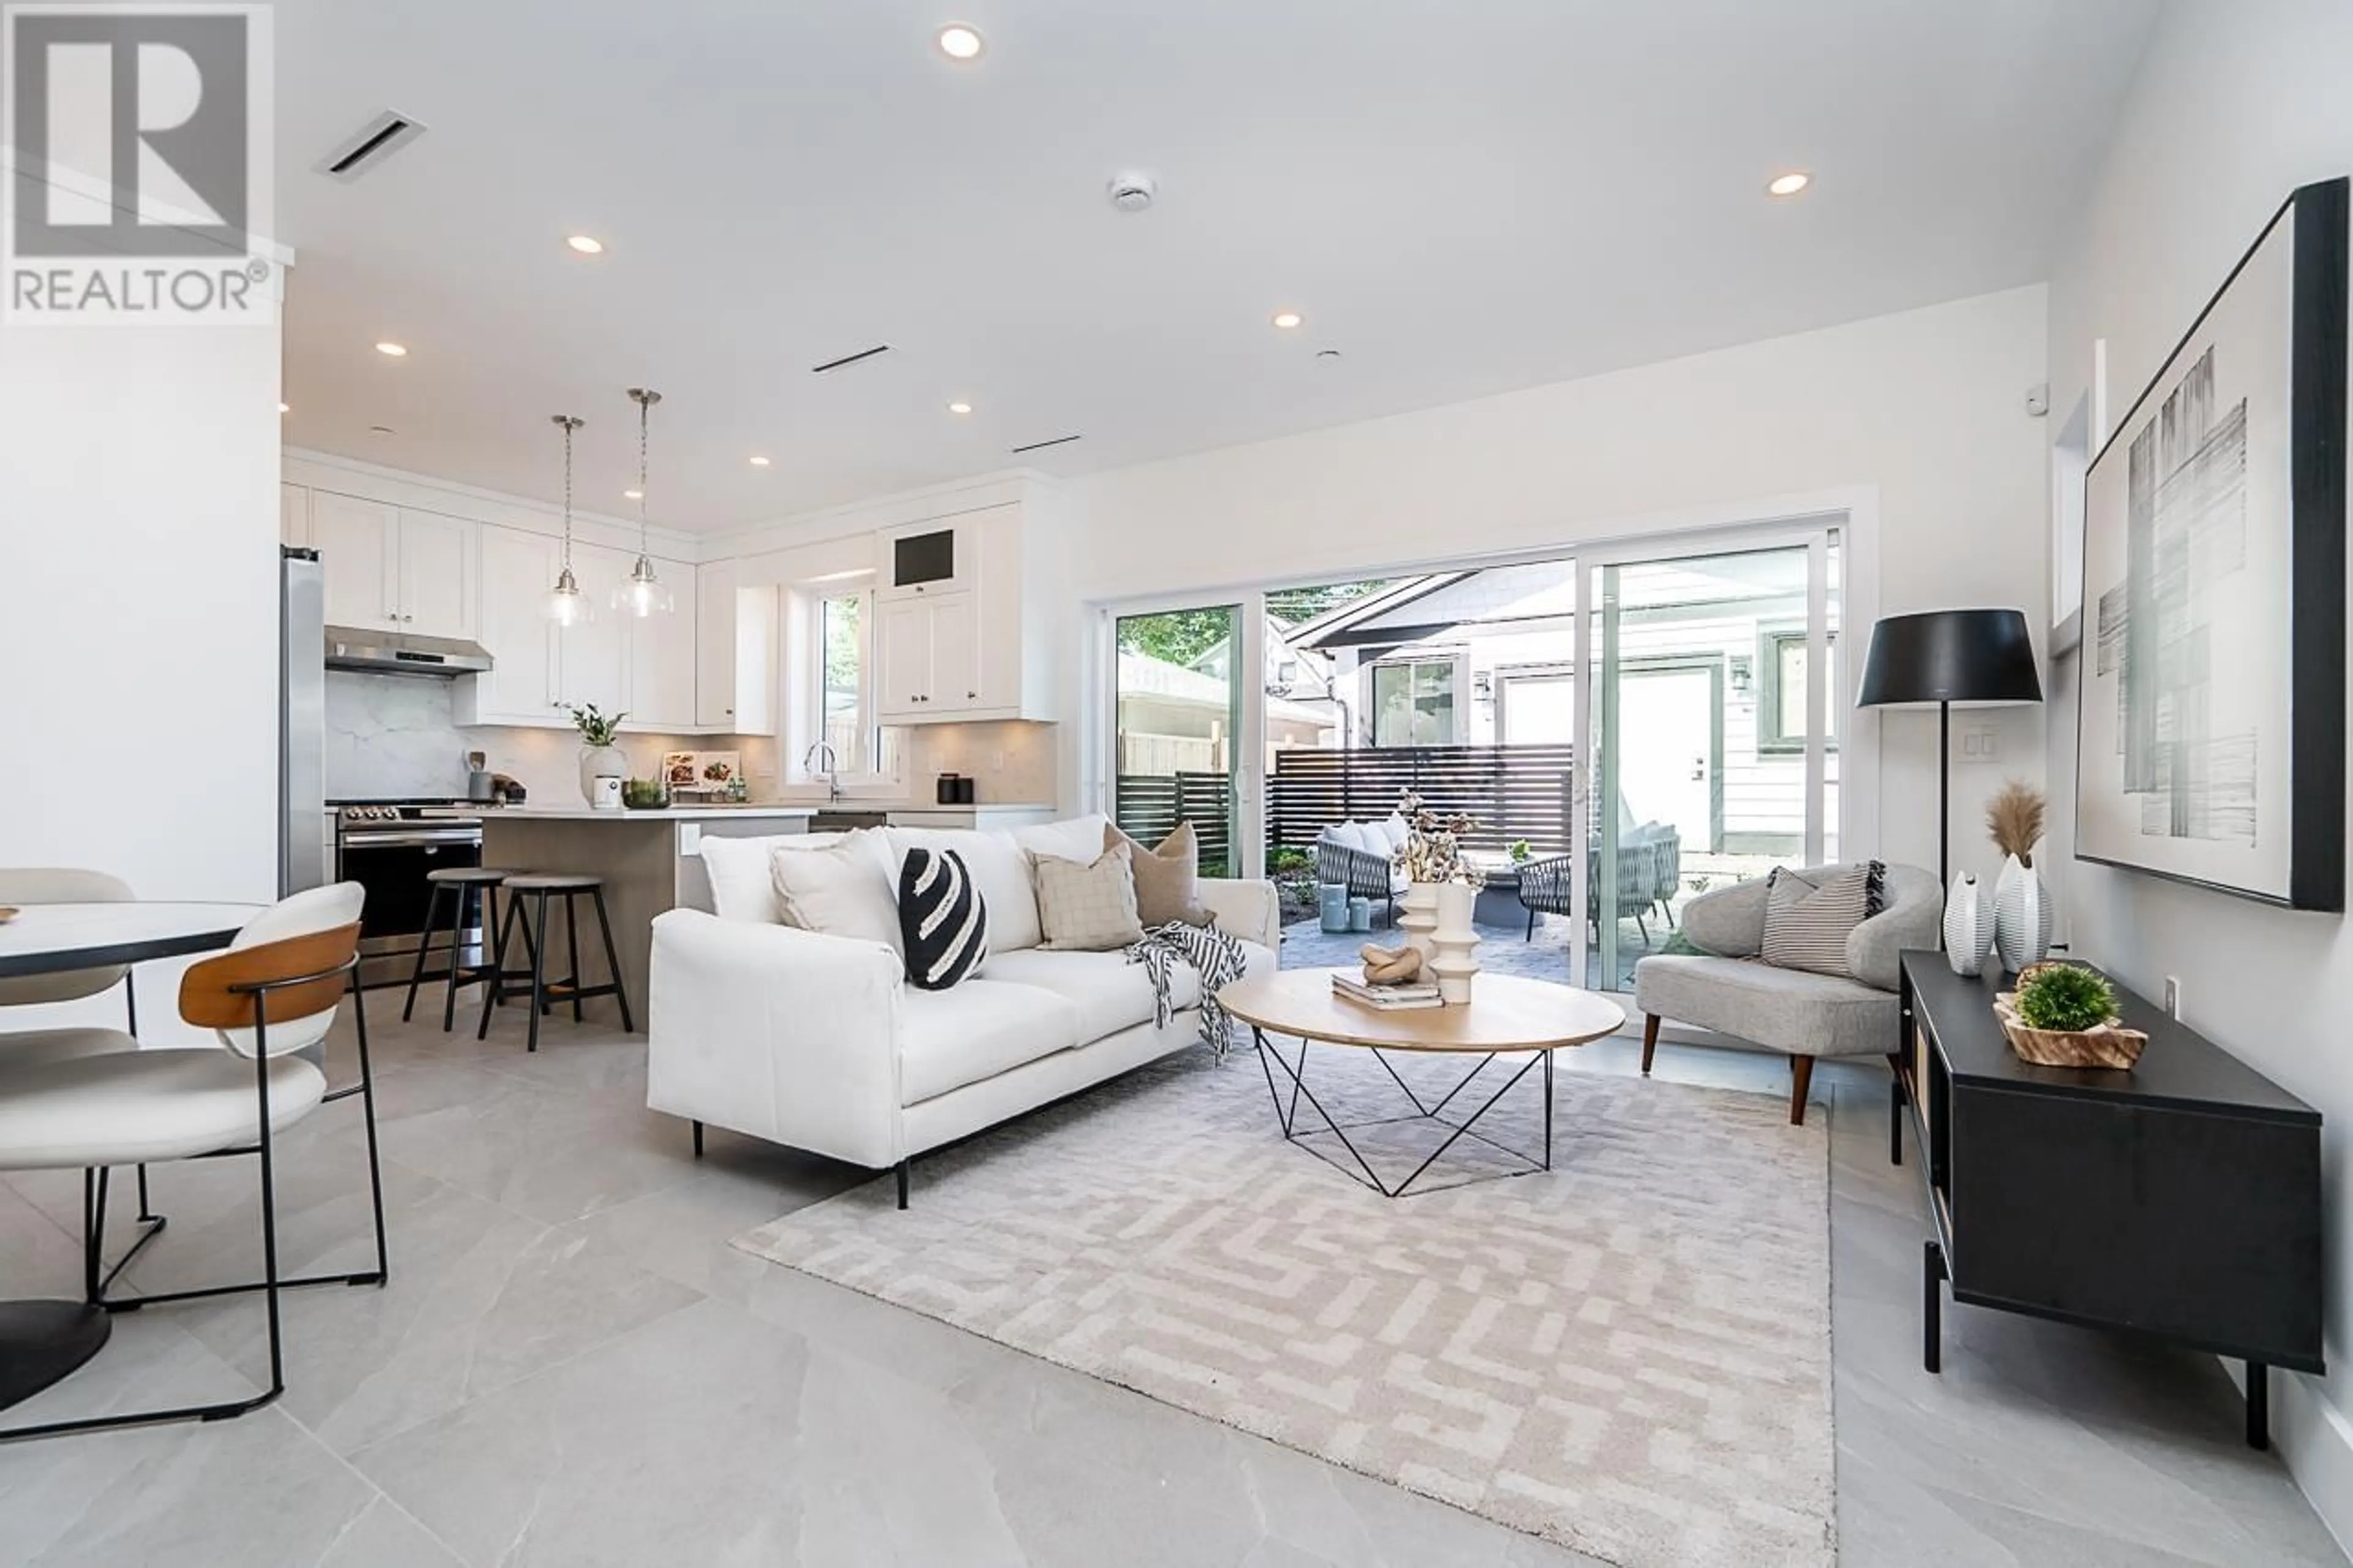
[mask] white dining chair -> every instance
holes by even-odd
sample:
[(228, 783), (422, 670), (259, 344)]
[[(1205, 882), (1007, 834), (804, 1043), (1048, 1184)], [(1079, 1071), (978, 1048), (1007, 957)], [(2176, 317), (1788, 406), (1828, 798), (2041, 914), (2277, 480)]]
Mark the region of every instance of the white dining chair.
[[(233, 1417), (269, 1404), (284, 1391), (280, 1298), (284, 1289), (316, 1284), (384, 1284), (388, 1269), (365, 1017), (355, 981), (362, 892), (353, 883), (298, 894), (256, 916), (227, 952), (196, 962), (184, 974), (178, 1001), (185, 1023), (216, 1032), (224, 1048), (116, 1052), (20, 1064), (0, 1058), (0, 1170), (78, 1169), (84, 1171), (84, 1299), (91, 1305), (117, 1311), (255, 1290), (266, 1297), (269, 1351), (269, 1386), (250, 1398), (0, 1429), (0, 1442), (170, 1421)], [(258, 1155), (264, 1265), (261, 1280), (141, 1296), (109, 1297), (102, 1253), (110, 1168), (143, 1162)], [(275, 1140), (322, 1104), (355, 1094), (363, 1098), (377, 1267), (364, 1272), (281, 1279), (278, 1267)], [(357, 1082), (331, 1090), (324, 1071), (300, 1053), (322, 1042), (348, 991), (360, 1060)]]
[[(128, 965), (106, 967), (0, 980), (0, 1010), (85, 1000), (123, 986), (127, 1027), (84, 1026), (9, 1029), (0, 1018), (0, 1064), (28, 1064), (137, 1048), (135, 989)], [(22, 907), (58, 903), (106, 903), (132, 901), (136, 897), (127, 883), (104, 872), (69, 868), (0, 868), (0, 907)]]

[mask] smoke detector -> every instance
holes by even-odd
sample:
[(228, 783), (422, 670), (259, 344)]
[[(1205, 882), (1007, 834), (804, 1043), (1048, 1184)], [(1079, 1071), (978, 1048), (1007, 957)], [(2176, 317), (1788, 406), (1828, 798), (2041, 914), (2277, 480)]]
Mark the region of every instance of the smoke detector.
[(1156, 182), (1150, 174), (1140, 173), (1124, 173), (1113, 178), (1108, 186), (1109, 198), (1115, 208), (1124, 213), (1138, 213), (1149, 209), (1155, 202), (1157, 190)]

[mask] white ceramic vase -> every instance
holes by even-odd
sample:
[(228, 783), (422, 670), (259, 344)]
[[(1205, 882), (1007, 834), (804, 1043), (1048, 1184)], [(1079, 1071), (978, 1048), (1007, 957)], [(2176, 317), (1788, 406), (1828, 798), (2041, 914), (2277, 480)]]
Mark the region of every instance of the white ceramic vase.
[(1406, 944), (1420, 954), (1426, 967), (1434, 956), (1431, 938), (1437, 925), (1438, 883), (1413, 882), (1409, 885), (1401, 899), (1401, 910), (1397, 923), (1403, 933)]
[(1986, 957), (1996, 942), (1996, 924), (1993, 906), (1975, 874), (1963, 873), (1955, 882), (1947, 900), (1942, 929), (1947, 959), (1955, 973), (1965, 976), (1980, 975)]
[(601, 747), (584, 745), (580, 753), (579, 767), (580, 786), (585, 800), (593, 807), (600, 803), (596, 782), (600, 775), (627, 779), (628, 775), (628, 757), (618, 747), (609, 745)]
[(1472, 982), (1479, 967), (1473, 955), (1479, 943), (1472, 920), (1479, 889), (1468, 884), (1449, 882), (1436, 888), (1436, 926), (1430, 941), (1435, 955), (1430, 962), (1436, 977), (1441, 1001), (1449, 1005), (1465, 1005), (1471, 1000)]
[(2005, 972), (2015, 973), (2048, 955), (2053, 926), (2053, 912), (2048, 894), (2038, 875), (2013, 856), (2009, 857), (1996, 885), (1994, 899), (1996, 943)]

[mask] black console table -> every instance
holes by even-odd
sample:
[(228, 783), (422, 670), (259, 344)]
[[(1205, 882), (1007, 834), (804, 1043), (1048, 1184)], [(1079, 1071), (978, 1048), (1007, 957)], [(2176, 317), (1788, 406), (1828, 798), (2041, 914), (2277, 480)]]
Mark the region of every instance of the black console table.
[(1990, 1007), (2001, 979), (1956, 976), (1941, 952), (1904, 953), (1890, 1157), (1902, 1163), (1902, 1110), (1913, 1108), (1935, 1231), (1924, 1257), (1924, 1366), (1939, 1371), (1941, 1288), (1949, 1280), (1954, 1300), (2090, 1326), (2132, 1331), (2247, 1362), (2247, 1442), (2267, 1447), (2268, 1368), (2323, 1373), (2320, 1113), (2138, 996), (2118, 986), (2126, 1023), (2150, 1037), (2135, 1070), (2059, 1069), (2027, 1063), (2013, 1053)]

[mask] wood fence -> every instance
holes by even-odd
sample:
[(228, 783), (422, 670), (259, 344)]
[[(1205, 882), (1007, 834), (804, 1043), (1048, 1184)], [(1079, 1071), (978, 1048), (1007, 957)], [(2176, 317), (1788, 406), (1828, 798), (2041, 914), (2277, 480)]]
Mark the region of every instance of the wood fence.
[(1118, 774), (1115, 783), (1116, 820), (1123, 830), (1147, 845), (1156, 844), (1182, 821), (1192, 821), (1198, 844), (1201, 867), (1205, 874), (1224, 875), (1231, 866), (1231, 783), (1223, 773), (1184, 772), (1172, 774)]
[(1404, 789), (1414, 788), (1431, 810), (1472, 815), (1478, 826), (1466, 837), (1466, 847), (1500, 852), (1524, 837), (1537, 855), (1566, 852), (1587, 837), (1574, 808), (1573, 746), (1567, 744), (1367, 748), (1342, 751), (1296, 749), (1279, 752), (1269, 786), (1269, 847), (1313, 846), (1323, 828), (1345, 820), (1378, 819), (1395, 809)]

